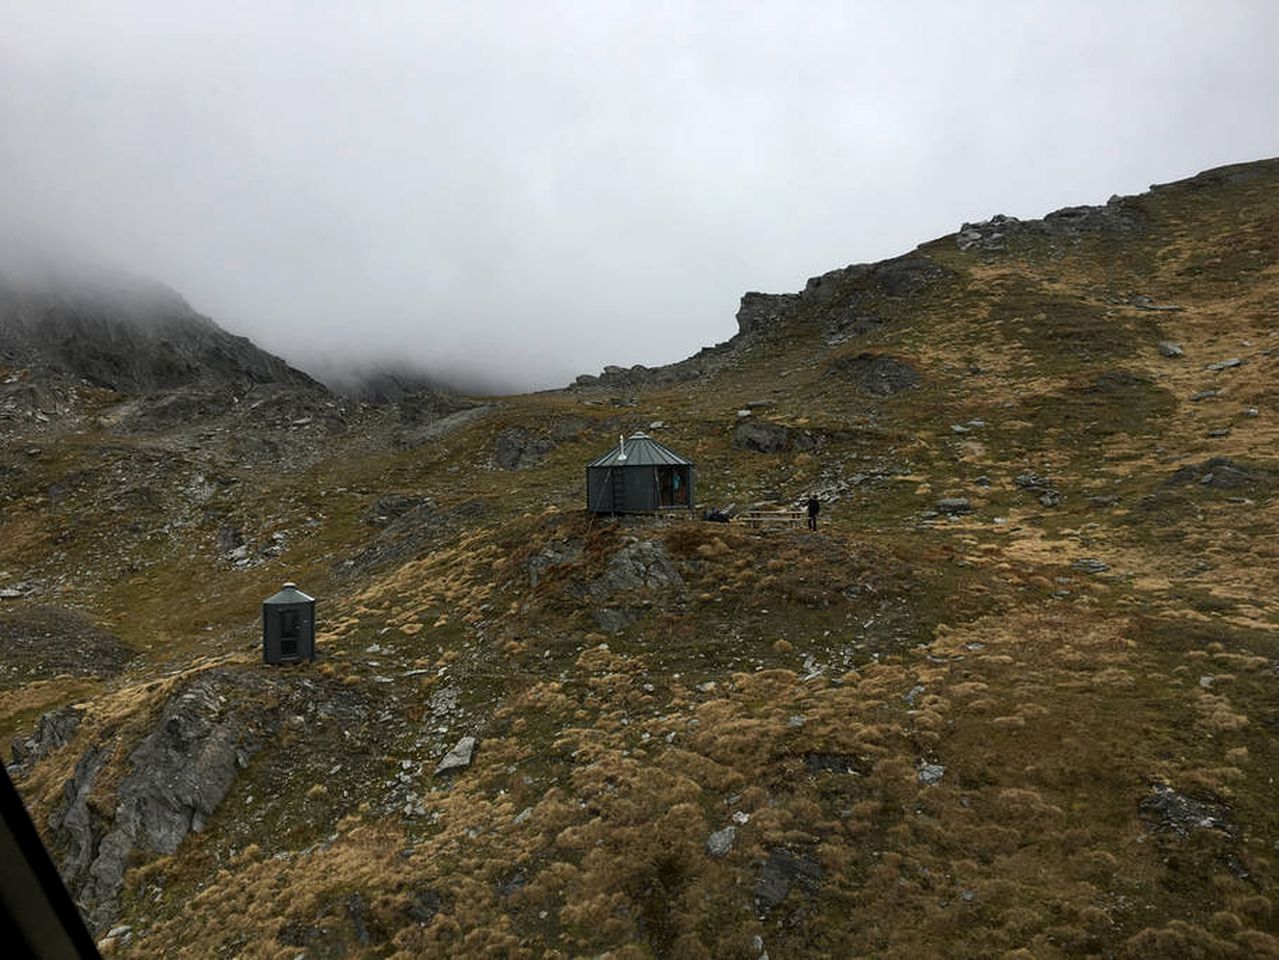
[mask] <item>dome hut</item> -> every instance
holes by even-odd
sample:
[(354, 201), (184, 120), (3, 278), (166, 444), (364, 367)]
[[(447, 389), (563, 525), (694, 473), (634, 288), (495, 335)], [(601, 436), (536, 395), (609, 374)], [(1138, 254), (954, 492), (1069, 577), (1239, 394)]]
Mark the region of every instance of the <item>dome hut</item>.
[(694, 507), (694, 463), (640, 431), (626, 438), (618, 439), (620, 444), (587, 465), (587, 509), (594, 513), (618, 514), (631, 513), (654, 513), (676, 510), (692, 511)]

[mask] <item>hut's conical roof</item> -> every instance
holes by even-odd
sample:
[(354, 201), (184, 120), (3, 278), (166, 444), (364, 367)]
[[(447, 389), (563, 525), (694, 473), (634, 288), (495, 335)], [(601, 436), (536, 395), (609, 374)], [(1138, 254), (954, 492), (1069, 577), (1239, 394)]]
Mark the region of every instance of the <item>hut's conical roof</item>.
[[(653, 465), (674, 466), (692, 465), (691, 461), (679, 455), (661, 443), (641, 432), (637, 432), (624, 440), (620, 446), (615, 446), (608, 452), (590, 463), (589, 467), (632, 466), (649, 466)], [(624, 448), (625, 458), (621, 457)]]
[(292, 583), (286, 583), (280, 591), (265, 600), (263, 604), (272, 605), (278, 605), (313, 602), (314, 598), (302, 592)]

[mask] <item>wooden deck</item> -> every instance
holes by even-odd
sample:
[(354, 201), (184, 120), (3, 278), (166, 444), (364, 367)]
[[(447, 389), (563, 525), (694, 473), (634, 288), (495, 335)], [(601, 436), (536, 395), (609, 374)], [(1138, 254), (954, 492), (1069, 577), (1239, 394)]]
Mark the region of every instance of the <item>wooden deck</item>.
[(806, 524), (807, 514), (805, 509), (791, 509), (789, 510), (757, 510), (747, 511), (737, 515), (733, 520), (751, 528), (759, 528), (780, 526), (785, 527), (798, 527)]

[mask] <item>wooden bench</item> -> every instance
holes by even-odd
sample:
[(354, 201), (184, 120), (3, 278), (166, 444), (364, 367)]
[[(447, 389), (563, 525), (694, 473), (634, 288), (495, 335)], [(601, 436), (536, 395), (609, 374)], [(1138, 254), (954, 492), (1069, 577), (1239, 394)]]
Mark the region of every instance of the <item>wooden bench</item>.
[(807, 516), (806, 511), (802, 509), (787, 509), (785, 510), (758, 510), (746, 511), (738, 515), (734, 519), (751, 528), (759, 528), (769, 526), (798, 527), (805, 524)]

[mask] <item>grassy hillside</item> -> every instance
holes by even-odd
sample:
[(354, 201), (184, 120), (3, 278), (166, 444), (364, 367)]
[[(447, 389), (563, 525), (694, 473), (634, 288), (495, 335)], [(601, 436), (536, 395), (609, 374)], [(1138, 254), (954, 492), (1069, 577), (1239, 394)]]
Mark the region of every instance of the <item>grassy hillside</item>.
[[(499, 398), (414, 440), (396, 409), (294, 410), (289, 395), (262, 394), (262, 406), (131, 430), (135, 401), (74, 385), (56, 416), (0, 419), (0, 589), (16, 595), (0, 601), (0, 730), (28, 736), (46, 710), (78, 704), (75, 731), (21, 767), (20, 785), (56, 852), (74, 860), (68, 782), (87, 783), (80, 802), (97, 844), (137, 780), (138, 745), (198, 691), (208, 710), (187, 743), (234, 743), (235, 777), (172, 852), (137, 841), (116, 887), (78, 873), (71, 887), (93, 901), (105, 951), (137, 957), (796, 957), (1278, 957), (1279, 763), (1279, 504), (1279, 160), (1217, 170), (1098, 208), (1025, 224), (991, 222), (926, 244), (900, 261), (827, 273), (745, 337), (713, 376)], [(702, 503), (788, 503), (817, 490), (825, 500), (820, 531), (759, 531), (690, 519), (595, 519), (584, 513), (584, 465), (626, 432), (658, 422), (655, 436), (696, 461)], [(316, 665), (273, 670), (258, 663), (257, 603), (289, 578), (319, 596), (322, 636)], [(434, 777), (436, 763), (466, 734), (479, 740), (469, 768)], [(501, 469), (496, 451), (515, 442), (531, 452), (522, 470)], [(761, 420), (778, 453), (742, 446)], [(15, 390), (36, 373), (0, 370)]]

